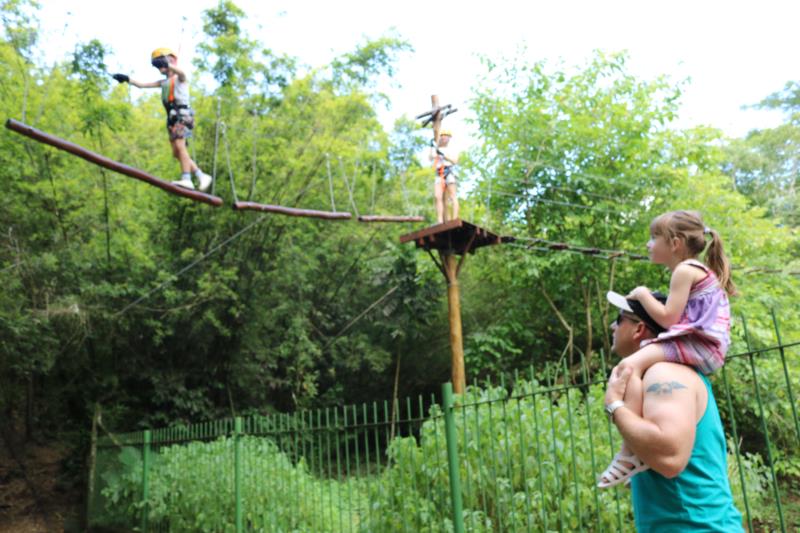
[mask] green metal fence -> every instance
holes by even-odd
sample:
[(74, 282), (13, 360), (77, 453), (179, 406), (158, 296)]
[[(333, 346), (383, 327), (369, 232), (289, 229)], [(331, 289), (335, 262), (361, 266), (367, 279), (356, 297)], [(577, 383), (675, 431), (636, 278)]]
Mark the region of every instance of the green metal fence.
[[(629, 493), (625, 487), (602, 491), (595, 487), (596, 477), (619, 447), (619, 436), (601, 412), (606, 361), (582, 362), (569, 372), (566, 365), (549, 371), (545, 381), (530, 372), (516, 377), (513, 384), (473, 384), (463, 396), (453, 397), (449, 384), (444, 384), (442, 396), (321, 409), (260, 417), (237, 418), (105, 437), (98, 444), (93, 495), (90, 502), (90, 523), (94, 528), (121, 531), (416, 532), (453, 531), (634, 531)], [(800, 431), (795, 395), (798, 385), (800, 342), (781, 343), (777, 326), (778, 344), (729, 357), (724, 369), (713, 377), (715, 393), (729, 436), (729, 476), (738, 506), (750, 531), (797, 531), (800, 527)], [(588, 368), (593, 366), (601, 369), (592, 381)]]

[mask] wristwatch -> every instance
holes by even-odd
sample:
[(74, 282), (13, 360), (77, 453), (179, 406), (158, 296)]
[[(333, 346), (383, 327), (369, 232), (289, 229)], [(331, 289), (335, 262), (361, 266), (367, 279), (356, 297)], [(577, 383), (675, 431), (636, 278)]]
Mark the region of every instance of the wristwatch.
[(625, 406), (624, 401), (620, 400), (617, 400), (605, 405), (605, 411), (609, 419), (613, 421), (613, 415), (615, 411), (619, 408)]

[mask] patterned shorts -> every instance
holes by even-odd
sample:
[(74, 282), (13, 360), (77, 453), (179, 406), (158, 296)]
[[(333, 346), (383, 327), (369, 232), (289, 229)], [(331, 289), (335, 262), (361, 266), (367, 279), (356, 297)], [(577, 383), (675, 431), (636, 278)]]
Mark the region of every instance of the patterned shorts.
[(194, 125), (194, 114), (191, 108), (183, 108), (179, 109), (173, 109), (169, 111), (167, 119), (167, 128), (169, 135), (171, 141), (178, 139), (188, 139), (192, 137), (192, 132)]
[(667, 361), (692, 366), (706, 375), (710, 374), (724, 365), (725, 357), (718, 345), (706, 339), (691, 335), (685, 335), (662, 340), (656, 339), (654, 342), (662, 346)]

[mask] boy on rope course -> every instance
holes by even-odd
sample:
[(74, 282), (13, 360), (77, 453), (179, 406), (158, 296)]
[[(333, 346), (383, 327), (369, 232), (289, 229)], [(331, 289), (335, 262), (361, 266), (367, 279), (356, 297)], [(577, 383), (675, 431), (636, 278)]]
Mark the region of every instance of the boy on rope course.
[(189, 189), (196, 189), (190, 176), (193, 172), (198, 181), (199, 189), (204, 192), (208, 190), (212, 182), (212, 177), (203, 172), (191, 158), (187, 149), (187, 144), (192, 135), (194, 124), (194, 114), (189, 104), (189, 86), (188, 79), (184, 71), (177, 66), (177, 56), (170, 48), (156, 48), (151, 55), (151, 64), (165, 76), (163, 80), (148, 82), (139, 82), (124, 74), (113, 74), (113, 78), (120, 83), (128, 83), (139, 88), (161, 88), (162, 102), (167, 113), (167, 128), (173, 155), (180, 162), (181, 172), (180, 179), (171, 183)]
[[(434, 186), (434, 195), (438, 222), (442, 224), (446, 220), (453, 220), (459, 218), (459, 208), (457, 196), (457, 186), (455, 168), (458, 162), (458, 154), (449, 145), (453, 133), (448, 129), (443, 129), (439, 134), (438, 144), (432, 139), (429, 157), (432, 162), (436, 175)], [(452, 207), (452, 216), (446, 216), (446, 205), (448, 201)]]

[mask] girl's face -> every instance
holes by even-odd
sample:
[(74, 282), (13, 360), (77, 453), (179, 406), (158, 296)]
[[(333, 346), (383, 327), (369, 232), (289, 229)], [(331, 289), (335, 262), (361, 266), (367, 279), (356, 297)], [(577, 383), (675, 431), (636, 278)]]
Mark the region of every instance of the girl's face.
[(651, 237), (647, 244), (647, 246), (651, 262), (655, 264), (668, 264), (671, 259), (672, 259), (673, 253), (672, 247), (665, 237), (660, 235), (651, 235)]

